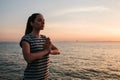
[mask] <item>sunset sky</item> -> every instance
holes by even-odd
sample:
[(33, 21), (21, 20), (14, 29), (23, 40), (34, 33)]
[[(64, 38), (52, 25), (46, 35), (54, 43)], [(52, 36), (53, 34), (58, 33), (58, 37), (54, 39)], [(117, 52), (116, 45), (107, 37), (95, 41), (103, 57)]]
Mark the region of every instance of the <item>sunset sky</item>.
[(120, 41), (120, 0), (0, 0), (0, 42), (5, 41), (15, 41), (19, 42), (19, 41), (24, 34), (25, 29), (26, 27), (26, 23), (29, 16), (33, 13), (42, 13), (44, 16), (46, 22), (45, 23), (45, 28), (42, 32), (41, 30), (41, 34), (44, 34), (48, 36), (54, 41), (100, 41)]

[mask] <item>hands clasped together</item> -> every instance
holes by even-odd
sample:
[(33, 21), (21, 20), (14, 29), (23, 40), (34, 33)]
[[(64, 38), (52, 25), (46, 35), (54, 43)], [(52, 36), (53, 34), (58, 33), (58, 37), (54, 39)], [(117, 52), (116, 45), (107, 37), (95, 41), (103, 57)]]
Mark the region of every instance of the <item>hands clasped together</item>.
[(44, 47), (45, 51), (46, 51), (50, 54), (55, 55), (60, 54), (60, 51), (51, 43), (50, 38), (46, 38), (46, 43), (45, 41)]
[(51, 50), (52, 44), (49, 37), (48, 38), (47, 37), (44, 45), (44, 49), (48, 51), (49, 53)]

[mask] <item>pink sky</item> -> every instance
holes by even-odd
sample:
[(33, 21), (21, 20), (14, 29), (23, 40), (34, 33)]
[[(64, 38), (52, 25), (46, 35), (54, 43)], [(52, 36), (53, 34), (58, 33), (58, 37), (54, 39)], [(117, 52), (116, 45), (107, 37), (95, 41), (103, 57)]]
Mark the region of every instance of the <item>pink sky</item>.
[(34, 0), (24, 1), (20, 1), (12, 0), (12, 2), (10, 1), (0, 1), (0, 7), (1, 13), (0, 18), (1, 16), (0, 27), (0, 33), (1, 37), (0, 38), (0, 42), (3, 41), (15, 41), (19, 42), (19, 41), (24, 34), (27, 19), (32, 13), (37, 12), (41, 12), (44, 16), (46, 20), (46, 26), (43, 32), (42, 30), (41, 33), (46, 35), (50, 37), (53, 41), (77, 41), (75, 40), (82, 41), (120, 41), (120, 26), (119, 28), (120, 22), (120, 1), (116, 0), (104, 0), (106, 1), (98, 0), (93, 0), (89, 1), (85, 0), (71, 0), (71, 2), (66, 0), (65, 2), (64, 0), (56, 1), (54, 2), (57, 4), (51, 3), (48, 1), (44, 1), (40, 2), (39, 0), (33, 1)]

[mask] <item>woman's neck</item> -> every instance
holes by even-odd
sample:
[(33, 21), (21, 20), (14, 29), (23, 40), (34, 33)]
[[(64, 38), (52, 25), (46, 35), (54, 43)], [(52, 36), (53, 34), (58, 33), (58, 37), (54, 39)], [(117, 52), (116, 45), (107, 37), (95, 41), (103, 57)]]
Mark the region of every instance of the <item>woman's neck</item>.
[(41, 37), (38, 35), (40, 35), (40, 31), (34, 31), (34, 30), (30, 33), (33, 35), (37, 37)]

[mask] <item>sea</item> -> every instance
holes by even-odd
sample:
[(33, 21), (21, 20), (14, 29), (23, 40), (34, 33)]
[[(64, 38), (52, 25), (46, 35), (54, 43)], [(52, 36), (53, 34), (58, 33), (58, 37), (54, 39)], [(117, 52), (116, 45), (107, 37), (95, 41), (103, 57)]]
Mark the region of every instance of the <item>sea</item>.
[[(49, 72), (49, 80), (120, 80), (120, 42), (78, 42), (80, 41), (73, 42), (62, 41), (58, 42), (53, 42), (54, 45), (60, 50), (61, 54), (59, 55), (50, 55)], [(26, 62), (25, 61), (22, 54), (22, 50), (17, 42), (0, 42), (0, 80), (22, 80), (23, 76), (23, 73), (26, 66)]]

